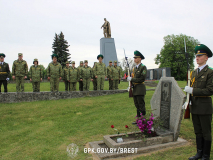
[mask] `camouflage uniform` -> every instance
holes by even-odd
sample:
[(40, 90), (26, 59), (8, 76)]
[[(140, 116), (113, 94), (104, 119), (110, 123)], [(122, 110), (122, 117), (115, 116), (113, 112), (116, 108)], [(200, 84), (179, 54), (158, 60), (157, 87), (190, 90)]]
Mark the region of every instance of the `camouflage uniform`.
[[(112, 90), (113, 88), (113, 80), (111, 80), (112, 78), (112, 74), (113, 66), (108, 66), (107, 69), (107, 77), (109, 80), (109, 90)], [(110, 63), (113, 61), (108, 62)]]
[[(3, 82), (4, 88), (4, 92), (7, 92), (7, 80), (5, 79), (9, 78), (10, 74), (10, 72), (9, 65), (7, 63), (3, 62), (0, 61), (0, 93), (1, 91), (1, 86)], [(2, 52), (2, 54), (0, 54), (0, 58), (2, 55), (2, 57), (6, 57), (5, 56)]]
[(93, 71), (92, 73), (92, 68), (88, 66), (86, 68), (85, 65), (81, 71), (81, 74), (80, 72), (82, 79), (83, 77), (83, 90), (85, 91), (89, 91), (90, 84), (90, 80), (91, 82)]
[[(68, 91), (70, 88), (70, 84), (68, 80), (67, 79), (68, 71), (70, 67), (67, 67), (67, 66), (63, 68), (62, 78), (63, 78), (65, 86), (65, 91)], [(69, 63), (69, 62), (68, 61), (68, 63)]]
[(33, 79), (32, 80), (33, 92), (40, 92), (40, 82), (42, 77), (43, 71), (41, 66), (39, 65), (34, 65), (30, 67), (29, 74), (29, 78)]
[[(79, 91), (83, 91), (83, 81), (79, 81)], [(78, 66), (80, 67), (77, 67), (79, 73), (82, 73), (81, 72), (83, 68), (83, 66)], [(79, 74), (79, 79), (82, 79), (81, 75)], [(80, 61), (80, 64), (84, 62), (82, 61)]]
[[(22, 91), (20, 92), (24, 92), (24, 77), (27, 76), (28, 72), (28, 66), (26, 61), (24, 60), (18, 61), (20, 60), (15, 60), (13, 63), (12, 72), (12, 76), (15, 76), (16, 82), (16, 91), (18, 92)], [(21, 88), (20, 90), (20, 86), (21, 84)]]
[[(72, 91), (76, 91), (76, 84), (79, 78), (79, 73), (77, 68), (76, 67), (72, 68), (74, 67), (70, 67), (68, 71), (67, 80), (70, 81), (70, 89), (68, 90)], [(72, 62), (76, 63), (73, 61), (72, 61)]]
[(98, 62), (95, 66), (94, 71), (95, 76), (97, 76), (97, 90), (103, 90), (104, 88), (104, 83), (106, 74), (107, 70), (106, 72), (106, 67), (104, 63), (103, 62), (101, 63)]
[(121, 77), (121, 68), (118, 66), (113, 66), (112, 73), (113, 85), (113, 89), (115, 89), (113, 90), (118, 89), (119, 80)]
[(60, 63), (58, 62), (55, 63), (55, 65), (52, 61), (51, 63), (49, 63), (47, 70), (47, 77), (50, 77), (50, 91), (59, 91), (59, 78), (62, 77), (62, 67)]
[(97, 90), (97, 78), (96, 80), (94, 72), (95, 66), (97, 63), (98, 62), (94, 62), (94, 65), (92, 69), (92, 73), (93, 85), (93, 90)]

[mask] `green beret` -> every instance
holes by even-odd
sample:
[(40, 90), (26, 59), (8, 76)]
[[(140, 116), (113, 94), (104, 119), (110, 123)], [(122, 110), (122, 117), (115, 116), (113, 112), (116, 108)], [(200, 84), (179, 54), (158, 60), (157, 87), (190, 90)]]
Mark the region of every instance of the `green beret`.
[(53, 60), (54, 57), (58, 59), (58, 55), (57, 54), (53, 54), (51, 55)]
[(75, 64), (75, 61), (72, 61), (71, 64)]
[(66, 64), (69, 64), (69, 61), (66, 61)]
[(84, 64), (85, 63), (87, 62), (88, 64), (88, 60), (84, 60)]
[(114, 63), (117, 63), (117, 61), (114, 61)]
[(212, 57), (212, 52), (206, 45), (202, 44), (198, 44), (195, 48), (195, 50), (196, 56), (201, 55), (207, 55), (208, 57)]
[(36, 62), (38, 63), (38, 59), (36, 57), (33, 62), (33, 65), (35, 61)]
[(82, 62), (84, 61), (80, 61), (80, 64), (84, 63)]
[(5, 55), (4, 53), (0, 53), (0, 56), (1, 58), (6, 56)]
[(145, 59), (145, 58), (140, 52), (136, 50), (135, 52), (134, 50), (134, 57), (132, 58), (138, 58)]
[(22, 53), (18, 53), (18, 56), (23, 56), (23, 54)]
[(97, 59), (99, 59), (99, 57), (102, 57), (103, 60), (104, 56), (100, 54), (97, 56)]
[(109, 63), (112, 63), (112, 61), (109, 61)]

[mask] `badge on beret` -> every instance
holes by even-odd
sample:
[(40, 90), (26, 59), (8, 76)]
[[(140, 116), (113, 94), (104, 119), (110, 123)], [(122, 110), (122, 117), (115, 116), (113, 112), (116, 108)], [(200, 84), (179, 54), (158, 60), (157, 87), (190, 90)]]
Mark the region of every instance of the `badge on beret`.
[(146, 74), (146, 70), (145, 70), (141, 73)]

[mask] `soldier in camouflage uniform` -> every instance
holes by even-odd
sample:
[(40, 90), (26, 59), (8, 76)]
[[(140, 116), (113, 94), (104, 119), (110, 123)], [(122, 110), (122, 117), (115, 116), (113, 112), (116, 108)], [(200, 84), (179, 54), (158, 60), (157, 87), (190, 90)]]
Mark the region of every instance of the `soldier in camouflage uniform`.
[[(79, 82), (79, 91), (83, 91), (83, 79), (82, 82), (80, 79)], [(80, 65), (81, 66), (77, 67), (79, 73), (82, 73), (81, 72), (81, 71), (83, 67), (83, 61), (80, 61)], [(79, 78), (82, 79), (81, 75), (79, 74)]]
[(117, 67), (117, 61), (114, 61), (114, 65), (112, 71), (113, 86), (114, 91), (115, 90), (118, 89), (118, 85), (120, 80), (121, 80), (121, 69), (118, 65)]
[(69, 61), (66, 61), (66, 67), (63, 68), (63, 72), (62, 75), (65, 86), (65, 91), (68, 91), (70, 87), (69, 85), (70, 85), (69, 81), (67, 79), (68, 71), (70, 67), (69, 65)]
[(79, 74), (78, 70), (75, 66), (75, 61), (72, 61), (72, 67), (69, 68), (68, 72), (67, 79), (70, 83), (70, 89), (68, 90), (72, 91), (76, 91), (76, 84), (79, 78)]
[(89, 91), (90, 83), (91, 80), (94, 80), (92, 78), (93, 72), (91, 67), (89, 66), (88, 65), (88, 61), (86, 60), (84, 61), (84, 65), (83, 69), (82, 69), (80, 74), (81, 74), (82, 79), (79, 80), (82, 80), (83, 78), (83, 90), (85, 91)]
[(41, 66), (39, 65), (38, 64), (38, 59), (34, 59), (33, 64), (35, 64), (31, 66), (29, 72), (29, 77), (31, 82), (32, 80), (33, 92), (40, 92), (40, 83), (42, 80), (43, 71)]
[(101, 55), (101, 54), (97, 56), (97, 58), (99, 61), (100, 62), (96, 64), (95, 67), (94, 71), (95, 77), (97, 80), (97, 90), (103, 90), (104, 88), (104, 83), (107, 73), (105, 64), (102, 62), (103, 58), (104, 58), (103, 55)]
[(109, 66), (107, 68), (107, 77), (109, 81), (109, 90), (112, 90), (113, 88), (113, 82), (112, 75), (112, 71), (113, 67), (112, 69), (113, 65), (112, 67), (112, 61), (109, 61)]
[(52, 60), (54, 60), (50, 63), (49, 64), (47, 68), (47, 76), (49, 81), (50, 79), (50, 90), (51, 92), (55, 91), (59, 91), (59, 82), (62, 78), (62, 67), (60, 63), (58, 62), (57, 61), (58, 56), (57, 54), (53, 54), (52, 56)]
[[(13, 62), (12, 73), (12, 77), (15, 81), (16, 79), (16, 91), (18, 92), (22, 91), (20, 92), (24, 92), (24, 79), (28, 78), (27, 77), (28, 71), (28, 66), (26, 61), (24, 60), (23, 59), (23, 55), (22, 53), (18, 53), (18, 60), (16, 60)], [(21, 84), (21, 88), (20, 90), (20, 86)]]
[(1, 53), (0, 54), (0, 94), (1, 92), (1, 87), (2, 83), (4, 87), (4, 92), (7, 92), (7, 81), (9, 80), (10, 72), (9, 66), (8, 64), (4, 62), (5, 54)]
[(92, 69), (93, 73), (92, 72), (93, 78), (92, 76), (93, 81), (92, 79), (93, 83), (93, 90), (97, 90), (97, 78), (96, 80), (94, 72), (95, 66), (97, 63), (98, 62), (94, 62), (94, 65)]

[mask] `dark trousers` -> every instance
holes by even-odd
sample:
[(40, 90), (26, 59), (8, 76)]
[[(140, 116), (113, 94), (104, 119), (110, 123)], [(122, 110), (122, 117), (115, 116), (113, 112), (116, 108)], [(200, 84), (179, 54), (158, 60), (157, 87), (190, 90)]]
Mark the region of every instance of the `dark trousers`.
[(192, 122), (193, 120), (194, 131), (196, 135), (196, 137), (202, 137), (205, 139), (203, 140), (212, 141), (211, 129), (212, 115), (213, 114), (206, 115), (202, 115), (192, 114)]
[(112, 81), (109, 77), (109, 90), (113, 90), (113, 79)]
[(7, 80), (0, 80), (0, 93), (1, 91), (1, 87), (3, 83), (4, 88), (4, 92), (7, 92)]
[(146, 111), (144, 97), (146, 96), (142, 95), (135, 95), (137, 96), (133, 96), (135, 106), (137, 109), (137, 114), (138, 118), (141, 112), (144, 116), (146, 113)]
[(79, 81), (79, 91), (83, 91), (83, 81)]
[(65, 91), (68, 91), (70, 88), (70, 82), (66, 80), (64, 81), (65, 87)]

